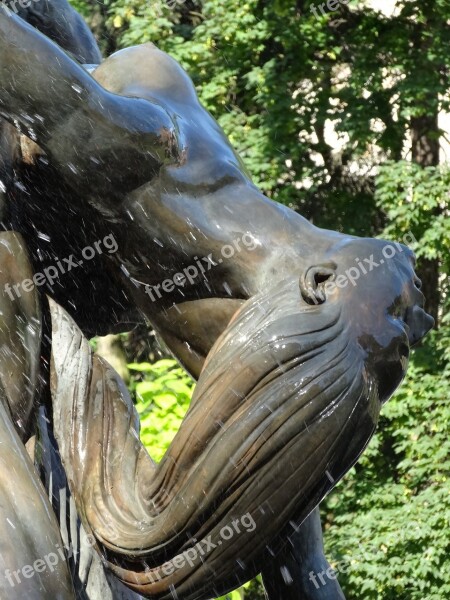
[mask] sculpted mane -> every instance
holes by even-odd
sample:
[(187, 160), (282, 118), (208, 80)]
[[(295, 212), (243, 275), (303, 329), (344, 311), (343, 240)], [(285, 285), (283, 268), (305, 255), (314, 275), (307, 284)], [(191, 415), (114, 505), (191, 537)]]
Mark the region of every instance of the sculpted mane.
[[(381, 404), (376, 379), (366, 364), (368, 353), (361, 346), (354, 329), (344, 317), (341, 296), (333, 295), (322, 304), (308, 305), (302, 298), (297, 278), (290, 278), (273, 289), (246, 302), (212, 349), (193, 396), (191, 407), (166, 455), (158, 466), (150, 459), (138, 439), (138, 422), (129, 396), (110, 367), (91, 353), (80, 331), (63, 310), (53, 303), (54, 337), (52, 367), (55, 431), (69, 483), (86, 530), (94, 532), (112, 569), (128, 586), (152, 598), (172, 598), (172, 588), (183, 598), (208, 598), (213, 593), (224, 593), (258, 572), (257, 559), (268, 543), (276, 542), (280, 522), (302, 521), (355, 462), (374, 432)], [(249, 514), (255, 523), (255, 532), (238, 534), (191, 563), (178, 568), (178, 557), (204, 540), (220, 540), (220, 531), (240, 515)], [(244, 557), (236, 566), (235, 555)]]

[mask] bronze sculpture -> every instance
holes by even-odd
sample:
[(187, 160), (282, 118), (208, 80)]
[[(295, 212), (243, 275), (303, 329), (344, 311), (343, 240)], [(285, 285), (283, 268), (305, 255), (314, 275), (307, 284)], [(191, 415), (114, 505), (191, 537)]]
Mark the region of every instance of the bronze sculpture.
[[(78, 515), (109, 568), (131, 588), (152, 598), (207, 598), (238, 586), (261, 570), (271, 597), (343, 598), (338, 583), (317, 591), (308, 584), (305, 573), (324, 562), (317, 505), (357, 459), (373, 433), (381, 405), (396, 389), (405, 372), (409, 350), (432, 326), (414, 273), (412, 253), (405, 246), (319, 230), (296, 213), (265, 198), (254, 185), (217, 124), (198, 102), (192, 83), (177, 63), (150, 44), (121, 51), (89, 71), (75, 60), (93, 62), (99, 57), (88, 33), (69, 43), (51, 27), (52, 15), (41, 29), (73, 53), (72, 57), (26, 22), (4, 12), (0, 17), (0, 114), (34, 142), (19, 168), (22, 190), (12, 192), (10, 171), (19, 145), (13, 131), (4, 124), (5, 228), (20, 232), (26, 241), (34, 272), (44, 272), (70, 254), (65, 275), (41, 286), (51, 297), (51, 325), (43, 295), (40, 301), (52, 347), (44, 343), (43, 358), (51, 363), (53, 429)], [(150, 320), (175, 355), (199, 382), (187, 417), (162, 463), (155, 465), (139, 445), (132, 404), (116, 374), (91, 353), (83, 336), (111, 331), (140, 318), (137, 309)], [(118, 250), (98, 254), (94, 269), (77, 262), (87, 245), (112, 235)], [(287, 561), (282, 543), (291, 535), (300, 561), (293, 566), (294, 583), (283, 591), (279, 568)], [(36, 420), (30, 406), (20, 412), (9, 402), (14, 423), (25, 442)], [(221, 533), (246, 514), (256, 527), (221, 540)], [(20, 268), (6, 281), (13, 286), (23, 277)], [(5, 297), (6, 306), (17, 307), (17, 298)], [(36, 362), (36, 350), (27, 343), (25, 348)], [(13, 257), (23, 246), (19, 236)]]

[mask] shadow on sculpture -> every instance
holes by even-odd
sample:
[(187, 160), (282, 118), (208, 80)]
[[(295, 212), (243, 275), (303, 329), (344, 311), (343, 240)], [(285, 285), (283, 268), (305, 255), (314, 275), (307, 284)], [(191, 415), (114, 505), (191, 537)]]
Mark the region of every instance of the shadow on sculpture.
[[(3, 292), (3, 372), (14, 372), (14, 386), (2, 376), (3, 463), (14, 454), (19, 474), (14, 494), (3, 481), (5, 519), (24, 517), (20, 532), (26, 537), (31, 513), (26, 490), (31, 481), (39, 497), (33, 509), (41, 519), (29, 545), (12, 543), (4, 568), (12, 572), (76, 541), (80, 557), (58, 562), (58, 569), (17, 583), (0, 582), (3, 597), (51, 597), (133, 598), (120, 583), (149, 598), (207, 599), (235, 588), (261, 571), (270, 598), (344, 598), (337, 581), (316, 590), (306, 576), (325, 565), (317, 505), (356, 461), (373, 434), (382, 404), (390, 397), (405, 375), (410, 349), (433, 325), (425, 311), (412, 253), (406, 246), (318, 229), (295, 212), (262, 196), (217, 124), (200, 105), (189, 77), (175, 61), (151, 44), (120, 51), (89, 72), (74, 59), (92, 63), (100, 58), (88, 30), (77, 25), (75, 37), (64, 37), (52, 12), (26, 22), (3, 11), (0, 15), (0, 114), (5, 120), (2, 131), (3, 225), (11, 231), (2, 234), (2, 290), (47, 270), (71, 255), (70, 267), (17, 296)], [(190, 409), (162, 462), (155, 465), (139, 441), (139, 421), (125, 387), (116, 373), (90, 349), (86, 336), (119, 330), (146, 317), (178, 359), (198, 381)], [(22, 443), (37, 429), (41, 438), (37, 460), (57, 518), (53, 516)], [(80, 264), (84, 249), (111, 235), (118, 251), (97, 253), (90, 263)], [(236, 529), (245, 515), (254, 526)], [(73, 54), (68, 55), (51, 38)]]

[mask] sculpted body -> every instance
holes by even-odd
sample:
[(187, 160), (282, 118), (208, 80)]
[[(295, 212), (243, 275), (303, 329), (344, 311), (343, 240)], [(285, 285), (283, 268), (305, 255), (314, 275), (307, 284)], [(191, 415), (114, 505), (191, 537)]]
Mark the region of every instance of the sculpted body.
[[(405, 373), (410, 345), (420, 339), (431, 326), (414, 273), (412, 252), (400, 246), (392, 260), (381, 262), (384, 242), (356, 238), (316, 228), (292, 210), (267, 199), (257, 190), (217, 124), (199, 103), (191, 81), (177, 63), (150, 44), (121, 51), (104, 62), (90, 74), (52, 42), (15, 17), (0, 16), (0, 109), (2, 116), (36, 142), (46, 154), (24, 169), (23, 182), (36, 192), (31, 203), (22, 197), (20, 215), (10, 215), (12, 225), (26, 236), (36, 270), (82, 248), (88, 238), (113, 233), (120, 247), (115, 255), (101, 257), (96, 272), (79, 269), (49, 292), (88, 334), (111, 329), (135, 317), (136, 306), (150, 320), (177, 357), (196, 378), (201, 375), (189, 413), (162, 463), (156, 466), (138, 444), (132, 404), (117, 378), (89, 349), (76, 325), (59, 307), (52, 305), (53, 338), (52, 384), (55, 433), (78, 510), (86, 530), (94, 533), (109, 565), (126, 584), (150, 597), (171, 598), (173, 588), (184, 598), (203, 598), (229, 590), (264, 568), (263, 554), (268, 544), (285, 539), (288, 522), (301, 523), (356, 460), (372, 435), (382, 403), (391, 395)], [(238, 535), (191, 567), (169, 568), (175, 558), (201, 540), (218, 534), (236, 515), (253, 514), (258, 528), (248, 537)], [(207, 270), (192, 281), (154, 295), (148, 292), (203, 258), (210, 257)], [(360, 259), (378, 263), (357, 287), (333, 285)], [(236, 239), (242, 243), (231, 260), (217, 261), (224, 245), (235, 246)], [(340, 592), (337, 584), (315, 592), (314, 598), (335, 598)], [(295, 592), (308, 592), (301, 565)], [(154, 581), (154, 567), (169, 564), (164, 578)], [(320, 536), (311, 550), (321, 555)], [(42, 233), (53, 241), (49, 249), (42, 242)], [(300, 533), (297, 539), (300, 549), (308, 544)], [(245, 565), (236, 560), (244, 552)]]
[[(195, 339), (191, 346), (200, 355), (183, 357), (188, 367), (196, 376), (208, 351), (242, 301), (293, 272), (302, 273), (310, 266), (329, 261), (335, 245), (348, 238), (333, 232), (319, 230), (295, 212), (264, 197), (252, 183), (243, 166), (218, 125), (199, 103), (191, 81), (176, 62), (150, 44), (121, 51), (109, 58), (92, 73), (99, 86), (83, 68), (70, 59), (54, 44), (12, 19), (2, 19), (2, 79), (6, 82), (15, 72), (14, 86), (2, 88), (2, 108), (5, 118), (20, 121), (25, 133), (31, 127), (33, 136), (48, 155), (50, 169), (38, 164), (37, 170), (63, 192), (51, 202), (57, 202), (71, 194), (70, 208), (81, 215), (87, 203), (100, 218), (105, 231), (114, 231), (120, 239), (114, 267), (106, 266), (127, 290), (132, 299), (155, 324), (177, 352), (183, 352), (179, 329), (195, 338), (204, 338), (207, 323), (213, 329), (207, 339)], [(195, 285), (187, 285), (152, 301), (144, 286), (156, 286), (202, 257), (221, 257), (221, 247), (241, 239), (246, 234), (254, 238), (256, 248), (251, 250), (243, 244), (233, 258), (213, 268)], [(59, 224), (56, 220), (43, 224), (51, 239), (57, 237)], [(38, 74), (29, 54), (44, 57)], [(20, 88), (27, 89), (32, 85), (35, 93), (18, 99)], [(14, 35), (19, 47), (30, 49), (21, 53), (7, 41)], [(182, 314), (174, 309), (165, 320), (166, 310), (175, 303), (183, 308)], [(202, 324), (197, 323), (198, 305), (201, 300)], [(32, 123), (22, 117), (31, 116)]]

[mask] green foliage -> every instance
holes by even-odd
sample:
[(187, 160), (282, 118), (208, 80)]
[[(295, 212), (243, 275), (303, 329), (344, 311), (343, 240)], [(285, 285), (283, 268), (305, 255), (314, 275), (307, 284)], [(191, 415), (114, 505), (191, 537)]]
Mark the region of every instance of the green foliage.
[(136, 407), (141, 420), (141, 438), (153, 459), (157, 461), (161, 460), (177, 431), (189, 405), (195, 383), (178, 364), (174, 359), (164, 359), (153, 364), (147, 363), (131, 363), (128, 367), (133, 373), (131, 391), (135, 393), (137, 402)]
[(87, 0), (71, 0), (70, 4), (74, 7), (77, 12), (78, 12), (86, 18), (90, 18), (89, 17), (91, 10), (91, 9)]
[(261, 578), (257, 576), (257, 578), (250, 582), (249, 582), (237, 590), (235, 590), (219, 598), (218, 600), (265, 600), (265, 596), (263, 590)]
[(443, 600), (450, 597), (450, 456), (448, 443), (450, 418), (450, 366), (439, 346), (436, 332), (416, 354), (409, 369), (407, 380), (393, 399), (384, 407), (378, 431), (359, 463), (346, 477), (327, 500), (326, 506), (328, 526), (325, 540), (331, 562), (339, 572), (339, 578), (348, 600), (424, 600)]
[(386, 212), (388, 223), (383, 235), (399, 241), (406, 232), (411, 232), (418, 242), (413, 248), (418, 258), (439, 260), (442, 278), (441, 283), (441, 291), (444, 298), (444, 310), (449, 304), (450, 249), (450, 213), (449, 209), (450, 170), (448, 166), (422, 168), (416, 164), (403, 161), (393, 163), (389, 162), (382, 166), (377, 181), (376, 198), (379, 206)]

